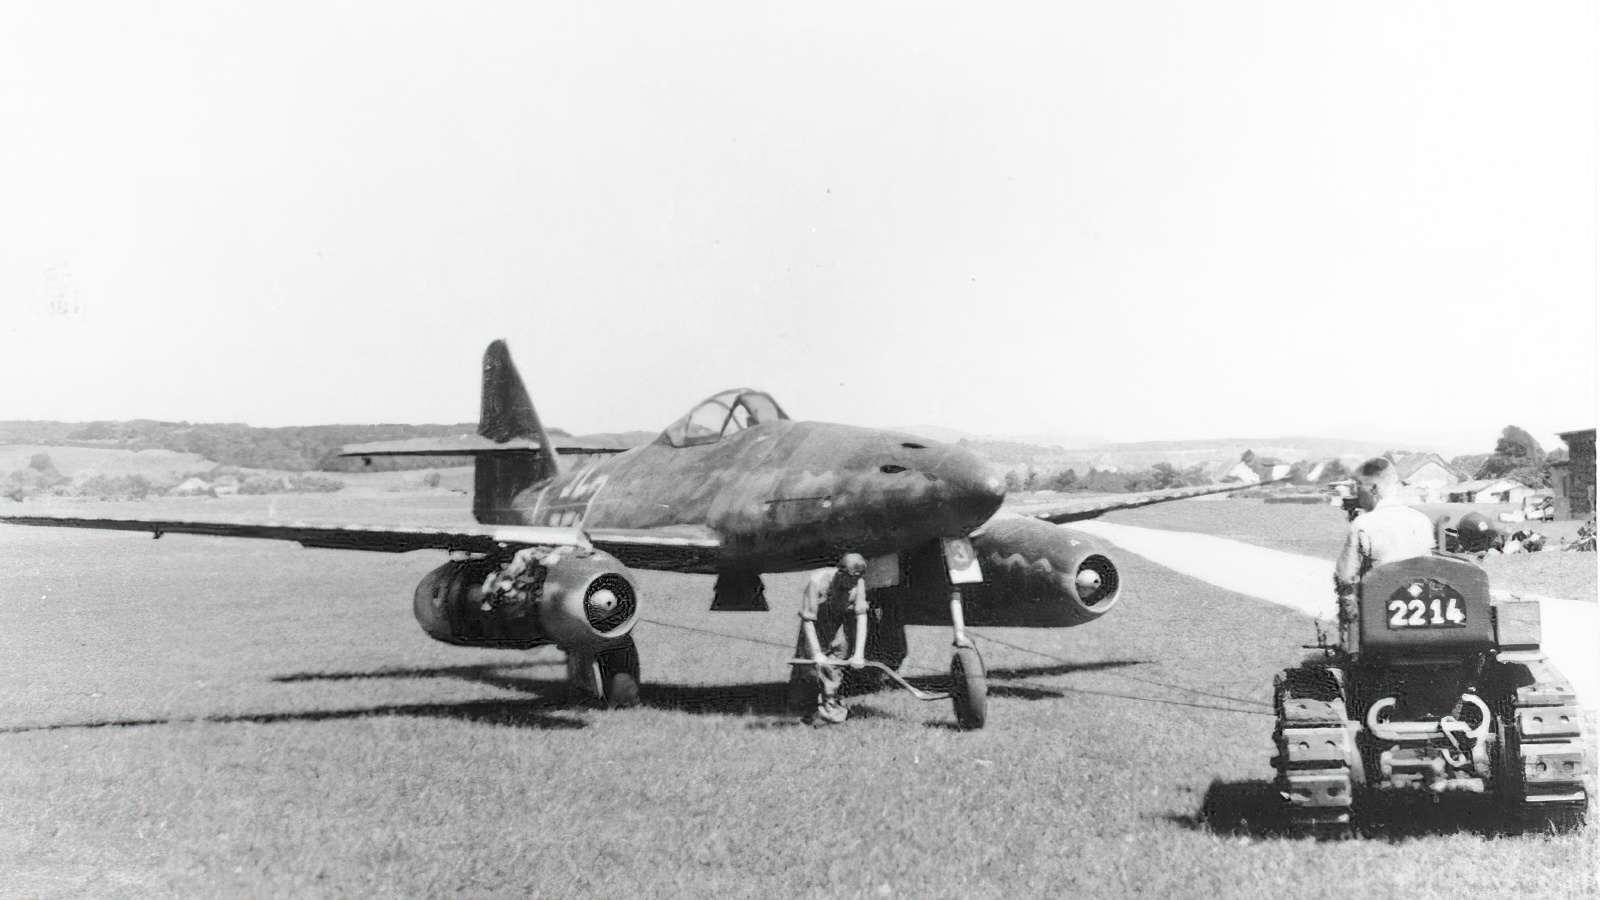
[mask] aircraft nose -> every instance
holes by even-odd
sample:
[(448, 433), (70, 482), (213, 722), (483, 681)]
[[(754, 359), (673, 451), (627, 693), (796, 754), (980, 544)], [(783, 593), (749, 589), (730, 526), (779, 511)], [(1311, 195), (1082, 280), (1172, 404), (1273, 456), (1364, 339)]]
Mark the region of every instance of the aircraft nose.
[(969, 530), (988, 520), (1001, 505), (1005, 496), (1004, 478), (998, 467), (980, 455), (960, 447), (949, 447), (939, 466), (939, 474), (948, 486), (948, 493), (945, 500), (963, 528)]

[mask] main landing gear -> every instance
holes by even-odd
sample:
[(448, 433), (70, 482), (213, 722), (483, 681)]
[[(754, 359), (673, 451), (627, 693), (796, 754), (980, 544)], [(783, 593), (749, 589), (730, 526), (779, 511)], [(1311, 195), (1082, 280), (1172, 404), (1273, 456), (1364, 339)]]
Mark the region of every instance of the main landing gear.
[(579, 697), (613, 709), (637, 706), (639, 701), (640, 660), (633, 638), (629, 635), (617, 646), (594, 653), (587, 653), (575, 650), (567, 652), (567, 673), (570, 686)]

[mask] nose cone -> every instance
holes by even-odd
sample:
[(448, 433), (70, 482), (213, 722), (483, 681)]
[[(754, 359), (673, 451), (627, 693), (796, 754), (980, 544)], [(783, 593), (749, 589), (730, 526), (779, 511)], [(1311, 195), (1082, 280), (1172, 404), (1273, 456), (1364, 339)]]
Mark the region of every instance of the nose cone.
[(947, 513), (964, 534), (985, 522), (1000, 508), (1005, 496), (1004, 480), (997, 466), (978, 454), (961, 447), (947, 446), (934, 470), (946, 487), (942, 501)]

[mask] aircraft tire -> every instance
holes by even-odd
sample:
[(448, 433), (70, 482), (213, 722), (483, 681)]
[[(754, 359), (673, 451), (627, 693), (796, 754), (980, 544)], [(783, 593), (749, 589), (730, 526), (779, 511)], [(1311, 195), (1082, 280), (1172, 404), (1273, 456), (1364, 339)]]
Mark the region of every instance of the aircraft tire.
[(580, 702), (595, 703), (614, 709), (634, 706), (639, 704), (639, 658), (633, 639), (629, 637), (624, 645), (593, 654), (576, 651), (567, 651), (567, 672), (570, 687)]
[(950, 676), (950, 692), (958, 726), (963, 730), (976, 730), (984, 727), (987, 711), (987, 683), (986, 672), (981, 657), (975, 647), (957, 647), (952, 657)]
[(600, 672), (601, 700), (608, 709), (628, 708), (639, 705), (640, 659), (634, 642), (630, 635), (623, 646), (604, 651), (595, 656)]

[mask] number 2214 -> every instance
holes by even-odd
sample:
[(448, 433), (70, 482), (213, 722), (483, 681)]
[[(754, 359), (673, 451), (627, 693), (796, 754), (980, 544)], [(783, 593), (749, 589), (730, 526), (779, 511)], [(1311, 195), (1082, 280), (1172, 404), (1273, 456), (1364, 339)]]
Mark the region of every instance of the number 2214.
[(1457, 598), (1449, 598), (1447, 607), (1439, 597), (1427, 602), (1419, 598), (1408, 601), (1402, 600), (1393, 600), (1388, 603), (1388, 608), (1391, 613), (1389, 624), (1391, 628), (1454, 624), (1461, 624), (1465, 622), (1466, 617), (1459, 607)]

